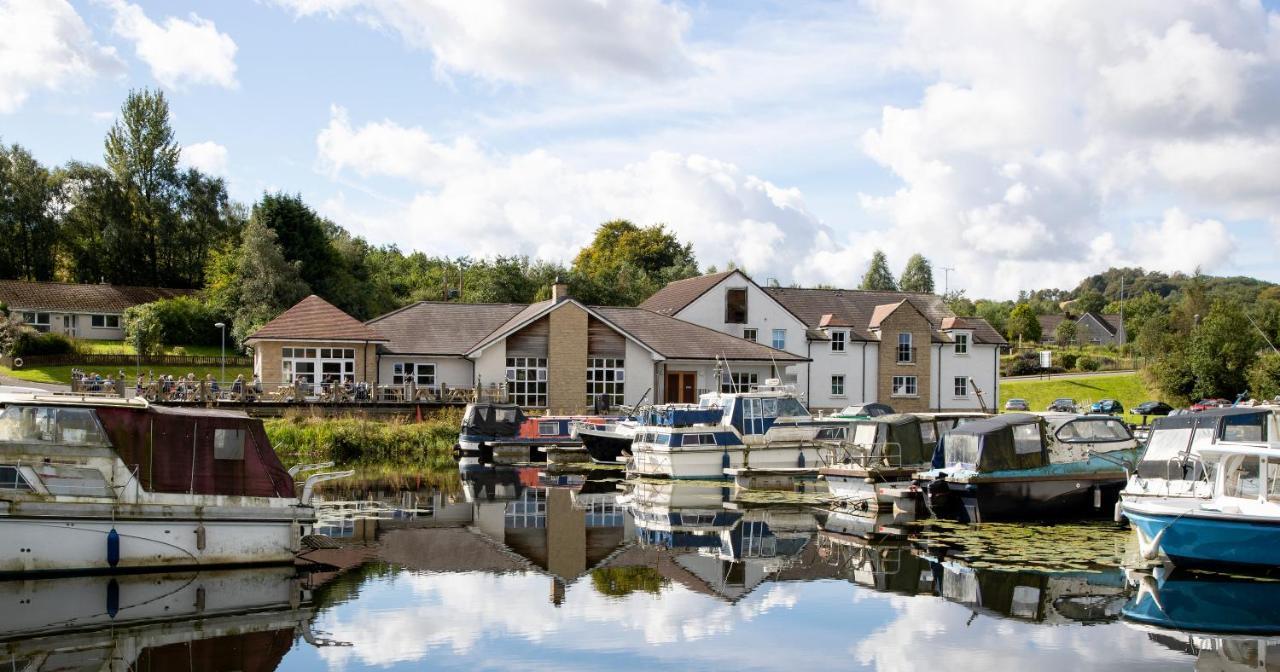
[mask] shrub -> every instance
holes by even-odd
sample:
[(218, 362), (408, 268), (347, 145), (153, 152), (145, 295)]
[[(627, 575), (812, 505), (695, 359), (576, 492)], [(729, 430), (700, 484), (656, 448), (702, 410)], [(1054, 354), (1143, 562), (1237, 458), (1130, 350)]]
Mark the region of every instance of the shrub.
[(143, 355), (160, 355), (163, 350), (163, 334), (162, 327), (154, 303), (131, 306), (124, 312), (122, 320), (126, 339), (134, 347), (135, 351)]
[(271, 442), (283, 461), (291, 463), (331, 461), (342, 465), (361, 463), (395, 463), (412, 464), (436, 470), (455, 468), (451, 452), (458, 438), (461, 415), (456, 411), (439, 412), (421, 423), (376, 421), (360, 418), (342, 418), (296, 417), (266, 421), (265, 427)]
[(1042, 372), (1038, 353), (1034, 352), (1025, 352), (1015, 356), (1008, 369), (1008, 375), (1014, 376), (1021, 375), (1029, 375)]
[(160, 324), (162, 342), (167, 345), (187, 344), (202, 345), (219, 345), (221, 336), (221, 331), (214, 324), (223, 320), (213, 309), (198, 299), (186, 296), (152, 302), (151, 305)]
[(73, 341), (65, 335), (58, 333), (40, 333), (30, 329), (19, 329), (10, 346), (8, 354), (17, 357), (37, 355), (60, 355), (73, 353), (75, 349)]
[(1079, 369), (1083, 371), (1098, 371), (1102, 365), (1101, 359), (1086, 355), (1079, 358), (1077, 364)]
[(1077, 362), (1079, 358), (1079, 354), (1067, 352), (1069, 353), (1062, 353), (1058, 359), (1061, 366), (1066, 370), (1070, 370), (1076, 368)]

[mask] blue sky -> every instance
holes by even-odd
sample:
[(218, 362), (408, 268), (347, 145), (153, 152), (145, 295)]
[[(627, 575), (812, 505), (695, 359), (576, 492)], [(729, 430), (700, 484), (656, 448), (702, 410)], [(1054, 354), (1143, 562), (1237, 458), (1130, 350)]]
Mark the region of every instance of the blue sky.
[(953, 270), (950, 282), (973, 296), (1007, 297), (1026, 287), (1073, 286), (1083, 276), (1115, 264), (1280, 279), (1280, 116), (1280, 19), (1274, 4), (1146, 1), (964, 2), (675, 2), (659, 0), (539, 0), (459, 3), (442, 0), (264, 0), (252, 2), (0, 0), (0, 139), (29, 146), (45, 163), (100, 159), (103, 136), (129, 88), (158, 87), (167, 91), (187, 162), (227, 177), (233, 196), (249, 203), (265, 190), (298, 192), (324, 214), (373, 241), (448, 255), (526, 254), (565, 260), (607, 218), (666, 223), (694, 245), (702, 264), (737, 262), (759, 278), (855, 285), (874, 249), (884, 248), (896, 270), (916, 250)]

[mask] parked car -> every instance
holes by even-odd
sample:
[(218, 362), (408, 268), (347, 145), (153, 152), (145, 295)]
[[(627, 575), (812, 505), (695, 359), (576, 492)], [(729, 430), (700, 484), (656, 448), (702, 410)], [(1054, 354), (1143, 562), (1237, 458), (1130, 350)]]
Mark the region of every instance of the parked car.
[(1026, 399), (1020, 398), (1009, 398), (1004, 405), (1004, 410), (1009, 411), (1030, 411), (1029, 403)]
[(1232, 405), (1229, 400), (1218, 398), (1205, 398), (1189, 406), (1189, 410), (1195, 412), (1201, 411), (1213, 408), (1226, 407)]
[(1092, 404), (1090, 410), (1091, 413), (1111, 414), (1119, 414), (1124, 412), (1123, 405), (1118, 400), (1112, 399), (1103, 399)]
[(1145, 416), (1162, 416), (1169, 415), (1173, 408), (1168, 404), (1158, 401), (1147, 401), (1142, 403), (1130, 410), (1130, 414)]
[(1073, 413), (1077, 412), (1077, 406), (1075, 400), (1068, 398), (1059, 398), (1051, 402), (1046, 409), (1047, 411), (1066, 412)]

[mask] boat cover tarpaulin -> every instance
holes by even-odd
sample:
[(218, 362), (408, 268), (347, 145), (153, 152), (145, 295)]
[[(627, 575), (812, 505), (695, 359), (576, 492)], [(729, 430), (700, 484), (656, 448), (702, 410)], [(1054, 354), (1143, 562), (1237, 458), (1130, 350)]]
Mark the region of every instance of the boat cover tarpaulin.
[(1267, 418), (1272, 411), (1267, 408), (1227, 407), (1159, 418), (1153, 424), (1142, 459), (1136, 473), (1143, 478), (1169, 478), (1179, 480), (1198, 477), (1191, 458), (1202, 447), (1208, 446), (1215, 438), (1250, 441), (1276, 440), (1266, 435)]
[[(988, 472), (1023, 469), (1031, 469), (1047, 465), (1049, 461), (1043, 439), (1042, 418), (1027, 414), (1005, 414), (965, 424), (949, 431), (940, 443), (939, 450), (944, 451), (944, 464), (948, 467), (959, 464), (978, 472)], [(1027, 443), (1014, 432), (1029, 432), (1032, 436), (1031, 442)]]
[(878, 417), (877, 421), (884, 424), (888, 433), (887, 441), (897, 445), (900, 450), (900, 465), (916, 465), (928, 462), (932, 456), (933, 446), (925, 447), (922, 442), (919, 417), (903, 414), (893, 414)]
[[(136, 469), (140, 483), (149, 492), (270, 497), (295, 497), (292, 478), (277, 457), (266, 436), (261, 421), (236, 411), (151, 406), (147, 408), (99, 407), (95, 410), (116, 452), (130, 469)], [(241, 459), (219, 459), (215, 454), (216, 430), (238, 430), (243, 432), (243, 449)]]
[(525, 417), (519, 406), (504, 404), (476, 403), (467, 406), (462, 422), (461, 431), (463, 435), (494, 437), (513, 437), (517, 435)]

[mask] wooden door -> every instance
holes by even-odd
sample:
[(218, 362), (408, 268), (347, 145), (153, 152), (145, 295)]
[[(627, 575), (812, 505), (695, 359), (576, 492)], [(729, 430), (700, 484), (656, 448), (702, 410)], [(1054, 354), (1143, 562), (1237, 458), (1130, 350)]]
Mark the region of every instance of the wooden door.
[(687, 403), (691, 404), (698, 403), (696, 381), (696, 372), (668, 371), (666, 375), (665, 396), (666, 403)]

